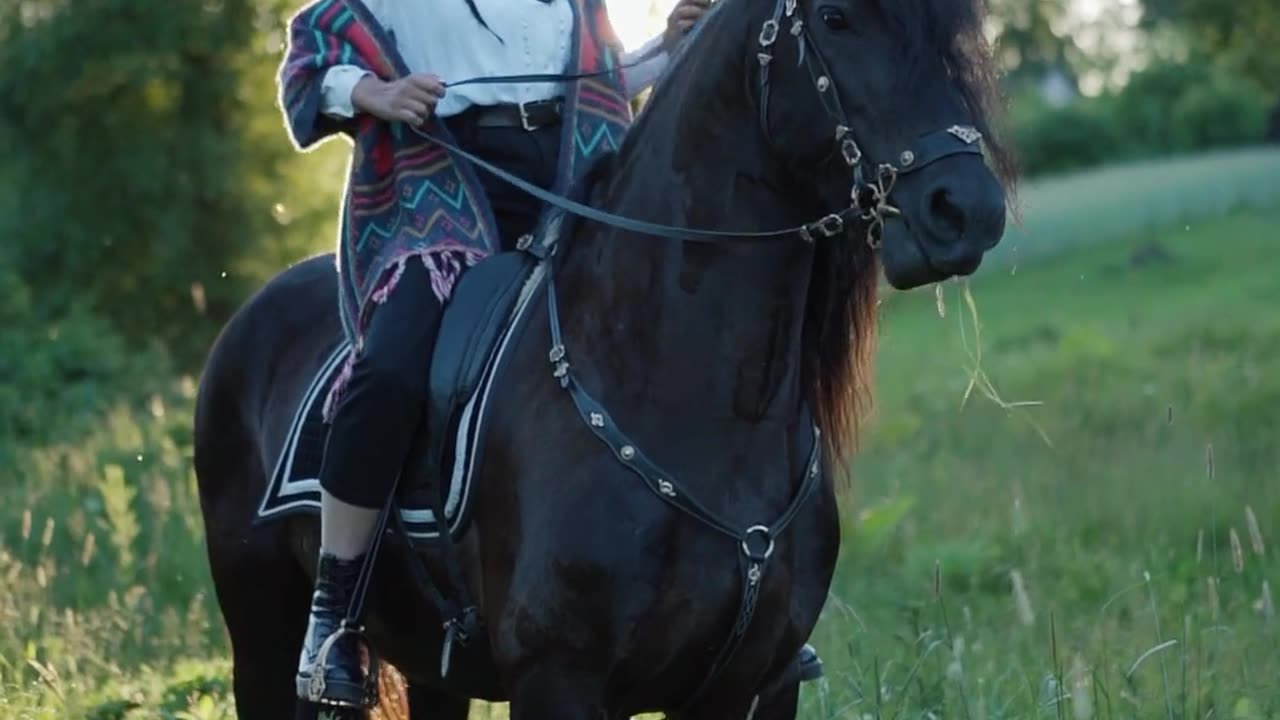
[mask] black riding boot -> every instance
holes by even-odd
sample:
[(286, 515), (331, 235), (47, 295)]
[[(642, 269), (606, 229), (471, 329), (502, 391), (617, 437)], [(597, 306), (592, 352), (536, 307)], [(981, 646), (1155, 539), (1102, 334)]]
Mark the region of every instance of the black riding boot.
[(363, 556), (349, 561), (322, 552), (319, 559), (315, 588), (311, 605), (310, 618), (301, 654), (296, 682), (298, 696), (303, 700), (324, 705), (360, 708), (367, 708), (376, 703), (377, 677), (366, 678), (362, 662), (361, 646), (363, 627), (346, 628), (343, 623), (360, 572)]

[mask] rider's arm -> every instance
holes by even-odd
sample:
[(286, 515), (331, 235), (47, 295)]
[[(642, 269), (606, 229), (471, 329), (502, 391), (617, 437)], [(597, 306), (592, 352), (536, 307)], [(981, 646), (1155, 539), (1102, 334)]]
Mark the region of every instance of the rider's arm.
[(352, 118), (356, 112), (352, 98), (355, 86), (364, 76), (372, 74), (367, 71), (351, 65), (339, 65), (331, 68), (327, 71), (322, 82), (321, 112), (334, 117), (343, 118)]
[[(352, 99), (355, 86), (364, 76), (373, 74), (366, 70), (350, 65), (336, 65), (328, 70), (323, 79), (320, 111), (327, 115), (338, 118), (352, 118), (358, 111)], [(385, 0), (362, 0), (363, 4), (384, 29), (390, 29), (392, 17), (387, 8)]]
[(624, 74), (628, 99), (633, 100), (642, 92), (653, 84), (666, 68), (669, 62), (669, 56), (665, 48), (664, 36), (659, 34), (634, 51), (624, 53), (622, 57), (623, 64), (628, 66), (635, 61), (639, 63), (633, 67), (628, 67)]

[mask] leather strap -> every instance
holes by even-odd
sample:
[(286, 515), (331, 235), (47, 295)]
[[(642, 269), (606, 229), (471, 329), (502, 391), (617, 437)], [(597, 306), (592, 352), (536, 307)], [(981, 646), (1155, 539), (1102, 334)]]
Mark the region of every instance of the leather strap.
[(464, 112), (461, 119), (481, 128), (520, 128), (526, 131), (531, 131), (559, 124), (562, 119), (564, 102), (562, 97), (528, 103), (476, 106)]
[(548, 204), (585, 219), (622, 230), (675, 240), (718, 243), (726, 240), (747, 241), (769, 241), (795, 237), (811, 242), (820, 237), (831, 238), (840, 235), (849, 223), (856, 219), (860, 211), (852, 206), (804, 225), (769, 231), (717, 231), (693, 229), (646, 222), (605, 212), (548, 191), (524, 180), (447, 141), (420, 128), (409, 126), (410, 130), (427, 141), (437, 144), (478, 167)]

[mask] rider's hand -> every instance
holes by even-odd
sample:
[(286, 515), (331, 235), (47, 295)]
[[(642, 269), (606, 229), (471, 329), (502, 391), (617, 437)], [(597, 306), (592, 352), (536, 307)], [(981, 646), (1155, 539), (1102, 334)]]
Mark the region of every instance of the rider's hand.
[(437, 104), (445, 95), (445, 86), (438, 76), (427, 74), (413, 74), (389, 83), (371, 75), (366, 75), (354, 87), (352, 93), (352, 103), (357, 110), (366, 112), (389, 122), (398, 121), (417, 126), (427, 121), (433, 114)]
[(673, 51), (679, 42), (708, 10), (711, 4), (710, 0), (680, 0), (667, 18), (667, 26), (664, 36), (664, 43), (668, 51)]

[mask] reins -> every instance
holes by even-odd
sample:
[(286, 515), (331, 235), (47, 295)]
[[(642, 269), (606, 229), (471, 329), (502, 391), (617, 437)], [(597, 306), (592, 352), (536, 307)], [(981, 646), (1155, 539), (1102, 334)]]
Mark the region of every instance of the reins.
[(851, 207), (839, 213), (831, 214), (811, 223), (770, 231), (719, 231), (685, 228), (648, 222), (603, 211), (546, 190), (498, 167), (429, 132), (413, 127), (412, 131), (424, 139), (440, 146), (544, 202), (576, 216), (622, 230), (677, 240), (697, 242), (719, 242), (729, 239), (751, 241), (775, 240), (795, 235), (810, 243), (817, 237), (834, 237), (843, 231), (846, 221), (856, 210)]
[[(597, 209), (544, 189), (500, 168), (419, 127), (409, 126), (411, 132), (429, 142), (433, 142), (509, 184), (548, 204), (584, 219), (626, 231), (688, 242), (755, 241), (769, 241), (797, 235), (805, 242), (812, 243), (819, 238), (832, 238), (843, 232), (853, 218), (863, 218), (867, 211), (860, 208), (854, 200), (848, 208), (800, 225), (768, 231), (714, 231), (647, 222)], [(568, 82), (607, 76), (644, 63), (660, 52), (659, 46), (635, 60), (615, 68), (586, 73), (533, 73), (510, 76), (486, 76), (467, 78), (461, 81), (444, 83), (445, 87), (459, 87), (469, 85), (505, 85), (510, 82), (519, 85), (553, 82)], [(841, 142), (843, 133), (837, 130), (836, 142)], [(794, 8), (796, 0), (787, 0), (788, 7)]]

